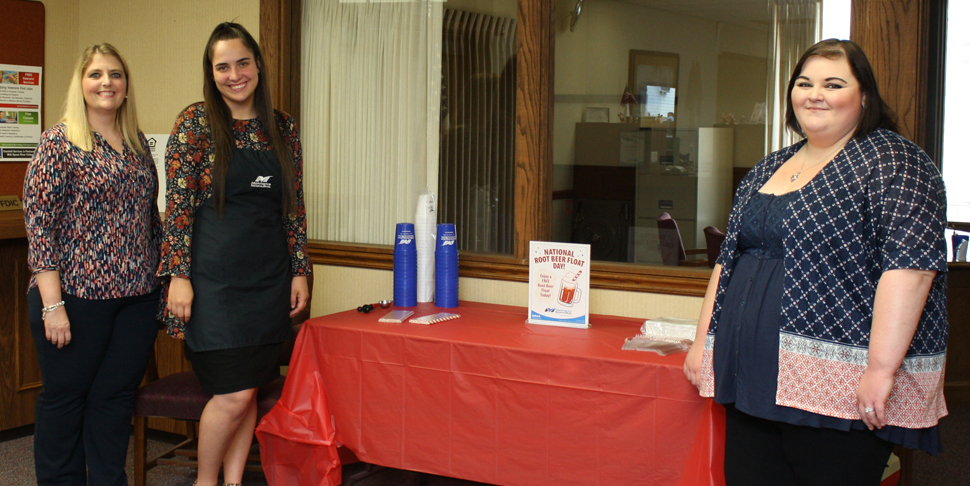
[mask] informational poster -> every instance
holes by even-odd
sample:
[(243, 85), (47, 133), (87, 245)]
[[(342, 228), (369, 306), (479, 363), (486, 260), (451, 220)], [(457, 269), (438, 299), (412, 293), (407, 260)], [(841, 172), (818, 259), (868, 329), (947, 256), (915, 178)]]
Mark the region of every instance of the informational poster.
[(590, 245), (565, 243), (531, 241), (530, 245), (529, 258), (530, 275), (529, 282), (529, 314), (527, 322), (531, 324), (540, 324), (579, 328), (589, 328)]
[(153, 158), (158, 176), (159, 182), (158, 206), (160, 212), (164, 213), (165, 209), (166, 176), (164, 159), (167, 142), (169, 138), (169, 134), (146, 134), (150, 152)]
[(30, 162), (41, 136), (42, 67), (37, 67), (0, 64), (0, 162)]

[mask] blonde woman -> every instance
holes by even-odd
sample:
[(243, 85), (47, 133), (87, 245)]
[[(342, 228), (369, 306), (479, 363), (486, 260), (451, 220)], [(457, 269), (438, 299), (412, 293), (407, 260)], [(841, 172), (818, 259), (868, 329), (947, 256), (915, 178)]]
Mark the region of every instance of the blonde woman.
[(129, 70), (121, 54), (109, 43), (89, 46), (78, 59), (69, 88), (62, 121), (45, 132), (26, 173), (24, 188), (24, 209), (29, 246), (28, 263), (33, 273), (28, 291), (29, 317), (43, 378), (43, 388), (38, 399), (34, 441), (37, 484), (79, 484), (126, 485), (125, 463), (135, 392), (144, 374), (159, 327), (154, 316), (159, 296), (156, 276), (161, 238), (161, 224), (156, 203), (158, 188), (157, 174), (143, 134), (138, 129)]

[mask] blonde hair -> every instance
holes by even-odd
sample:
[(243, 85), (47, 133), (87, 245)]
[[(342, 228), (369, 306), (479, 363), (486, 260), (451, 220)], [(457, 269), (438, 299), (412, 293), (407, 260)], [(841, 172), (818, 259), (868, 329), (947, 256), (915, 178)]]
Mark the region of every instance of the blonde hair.
[(91, 63), (95, 55), (112, 56), (118, 60), (122, 65), (127, 86), (126, 96), (116, 113), (115, 124), (119, 130), (126, 144), (142, 156), (147, 153), (138, 136), (140, 131), (138, 126), (131, 77), (127, 63), (115, 47), (107, 43), (88, 46), (77, 60), (68, 91), (61, 121), (66, 125), (66, 135), (68, 140), (83, 151), (90, 152), (93, 147), (93, 137), (91, 128), (88, 122), (82, 84), (84, 73)]

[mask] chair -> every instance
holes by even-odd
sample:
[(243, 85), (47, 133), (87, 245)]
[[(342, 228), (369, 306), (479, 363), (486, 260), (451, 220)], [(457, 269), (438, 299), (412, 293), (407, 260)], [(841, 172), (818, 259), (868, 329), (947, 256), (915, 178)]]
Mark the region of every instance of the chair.
[(707, 226), (703, 231), (705, 236), (709, 266), (713, 269), (720, 252), (721, 246), (725, 238), (725, 234), (713, 226)]
[[(136, 396), (134, 415), (134, 473), (136, 486), (145, 486), (147, 470), (160, 465), (176, 465), (197, 468), (198, 444), (196, 429), (204, 408), (211, 396), (204, 393), (194, 371), (184, 371), (157, 379), (157, 363), (154, 356), (150, 360), (147, 376), (156, 378), (139, 389)], [(153, 458), (148, 458), (146, 429), (148, 417), (162, 417), (191, 422), (188, 426), (187, 439)], [(282, 376), (257, 391), (257, 421), (278, 402), (286, 376)], [(309, 298), (306, 307), (299, 315), (293, 318), (293, 337), (282, 346), (280, 359), (280, 366), (288, 366), (296, 335), (303, 323), (309, 318), (310, 304)], [(262, 471), (258, 454), (251, 454), (245, 470)], [(313, 278), (311, 274), (308, 278), (308, 285), (312, 296)]]
[(688, 255), (700, 255), (707, 254), (707, 249), (685, 249), (682, 240), (679, 229), (676, 222), (667, 212), (663, 212), (657, 219), (658, 233), (660, 245), (660, 252), (664, 266), (701, 266), (709, 264), (707, 260), (692, 259), (688, 259)]

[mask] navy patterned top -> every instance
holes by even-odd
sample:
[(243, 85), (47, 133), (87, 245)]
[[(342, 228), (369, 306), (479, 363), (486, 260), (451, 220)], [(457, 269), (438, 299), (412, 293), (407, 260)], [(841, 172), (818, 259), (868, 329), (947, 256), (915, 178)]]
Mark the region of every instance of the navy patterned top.
[[(55, 270), (60, 272), (62, 291), (77, 297), (99, 300), (148, 294), (157, 286), (155, 271), (158, 265), (161, 239), (161, 223), (157, 207), (158, 181), (154, 163), (150, 154), (141, 155), (126, 145), (120, 154), (99, 134), (94, 132), (92, 152), (84, 152), (66, 139), (66, 126), (62, 123), (45, 131), (27, 170), (24, 185), (24, 210), (28, 240), (28, 265), (33, 273)], [(148, 147), (145, 136), (138, 133), (143, 147)], [(36, 287), (36, 278), (31, 278), (30, 288)]]
[[(846, 431), (867, 429), (862, 421), (831, 417), (776, 404), (779, 356), (779, 331), (782, 326), (781, 305), (784, 288), (784, 255), (785, 219), (792, 217), (790, 202), (798, 196), (798, 190), (780, 196), (756, 192), (744, 208), (737, 246), (741, 253), (725, 294), (724, 305), (719, 317), (714, 356), (715, 400), (722, 404), (733, 404), (739, 410), (751, 416), (798, 425), (829, 428)], [(935, 456), (942, 448), (938, 426), (916, 429), (888, 426), (872, 431), (877, 437), (913, 449), (923, 449)]]
[[(896, 268), (937, 271), (913, 339), (897, 373), (885, 414), (889, 425), (915, 429), (933, 427), (947, 411), (942, 395), (949, 325), (946, 308), (946, 247), (944, 237), (946, 198), (940, 171), (919, 147), (895, 133), (880, 128), (866, 136), (851, 139), (840, 153), (785, 203), (792, 216), (781, 221), (784, 256), (776, 404), (841, 419), (859, 419), (855, 392), (866, 368), (875, 292), (882, 273)], [(745, 215), (742, 210), (758, 190), (805, 142), (801, 142), (768, 155), (751, 170), (739, 186), (718, 262), (722, 267), (702, 363), (702, 396), (714, 396), (714, 380), (712, 363), (719, 320), (725, 305), (726, 291), (741, 256), (739, 237)]]

